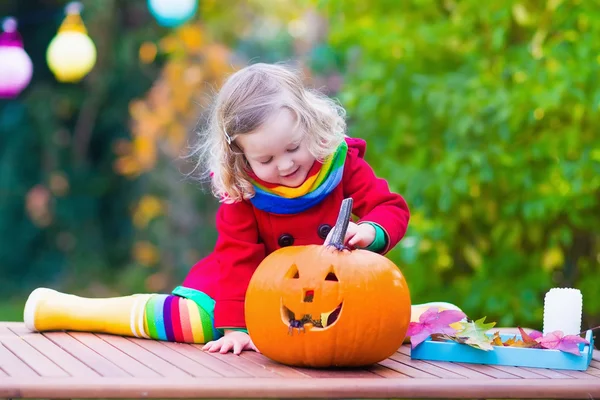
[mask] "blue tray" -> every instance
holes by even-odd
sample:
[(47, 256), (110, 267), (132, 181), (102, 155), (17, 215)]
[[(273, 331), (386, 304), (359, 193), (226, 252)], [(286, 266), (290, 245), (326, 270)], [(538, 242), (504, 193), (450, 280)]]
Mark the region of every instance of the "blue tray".
[[(544, 368), (585, 371), (591, 362), (594, 347), (592, 331), (588, 330), (585, 337), (590, 345), (580, 344), (581, 357), (557, 350), (510, 347), (493, 346), (494, 350), (486, 351), (474, 348), (468, 345), (449, 341), (448, 342), (434, 341), (429, 338), (411, 350), (411, 359), (457, 362), (469, 363)], [(516, 335), (500, 335), (504, 341)], [(520, 335), (515, 336), (520, 339)]]

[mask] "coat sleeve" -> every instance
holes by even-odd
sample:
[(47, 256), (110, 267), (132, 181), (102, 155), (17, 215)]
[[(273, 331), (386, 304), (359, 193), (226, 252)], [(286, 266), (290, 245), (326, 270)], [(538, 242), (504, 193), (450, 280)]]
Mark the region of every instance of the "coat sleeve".
[(409, 209), (406, 202), (402, 196), (390, 191), (387, 181), (376, 176), (372, 168), (363, 158), (367, 143), (360, 139), (347, 139), (349, 147), (344, 170), (343, 182), (344, 188), (344, 197), (352, 197), (354, 206), (353, 213), (359, 217), (359, 222), (369, 222), (379, 225), (386, 234), (387, 244), (381, 254), (385, 254), (401, 240), (406, 232), (409, 220)]
[(221, 329), (226, 328), (242, 328), (246, 326), (244, 315), (244, 303), (246, 290), (253, 273), (265, 256), (265, 247), (259, 237), (257, 221), (251, 204), (246, 201), (230, 204), (222, 204), (217, 211), (216, 220), (216, 227), (218, 234), (215, 250), (219, 259), (219, 273), (216, 292), (214, 316), (215, 328)]

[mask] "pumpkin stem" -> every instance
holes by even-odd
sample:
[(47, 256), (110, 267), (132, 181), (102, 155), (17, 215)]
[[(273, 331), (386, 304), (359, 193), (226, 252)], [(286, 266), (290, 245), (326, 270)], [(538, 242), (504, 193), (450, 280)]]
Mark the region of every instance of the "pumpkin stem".
[(330, 241), (326, 246), (332, 246), (341, 251), (345, 249), (349, 249), (345, 246), (345, 237), (349, 223), (351, 215), (353, 204), (353, 198), (347, 198), (342, 201), (340, 209), (335, 226), (333, 228), (333, 232)]

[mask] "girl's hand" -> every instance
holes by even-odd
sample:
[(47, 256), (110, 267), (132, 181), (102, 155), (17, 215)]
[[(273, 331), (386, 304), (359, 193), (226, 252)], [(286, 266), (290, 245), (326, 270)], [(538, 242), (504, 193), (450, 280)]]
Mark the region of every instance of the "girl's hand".
[(238, 356), (243, 350), (251, 350), (259, 352), (253, 343), (248, 334), (244, 332), (226, 329), (223, 337), (222, 337), (215, 341), (211, 341), (205, 344), (202, 348), (202, 350), (213, 352), (219, 352), (223, 354), (231, 351)]
[[(365, 248), (369, 246), (375, 239), (376, 233), (375, 229), (372, 225), (367, 223), (361, 224), (357, 224), (350, 221), (348, 227), (345, 237), (344, 242), (348, 247)], [(329, 233), (324, 243), (327, 244), (331, 239), (333, 228)]]

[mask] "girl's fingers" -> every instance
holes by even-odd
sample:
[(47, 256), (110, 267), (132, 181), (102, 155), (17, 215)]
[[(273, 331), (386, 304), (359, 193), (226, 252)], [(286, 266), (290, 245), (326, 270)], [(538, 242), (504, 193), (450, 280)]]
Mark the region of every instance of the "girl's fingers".
[(222, 354), (224, 354), (228, 352), (232, 349), (233, 345), (234, 344), (230, 341), (226, 341), (221, 347), (220, 352)]
[(208, 341), (202, 348), (202, 350), (209, 351), (210, 351), (212, 347), (216, 344), (215, 341)]
[(240, 343), (241, 342), (235, 341), (233, 345), (233, 352), (235, 355), (239, 355), (242, 352), (243, 348), (242, 344)]

